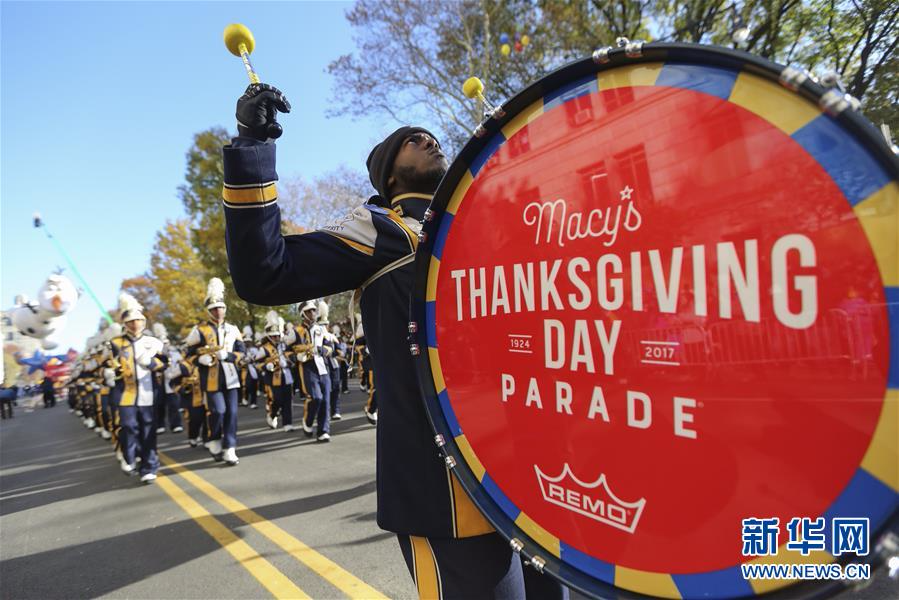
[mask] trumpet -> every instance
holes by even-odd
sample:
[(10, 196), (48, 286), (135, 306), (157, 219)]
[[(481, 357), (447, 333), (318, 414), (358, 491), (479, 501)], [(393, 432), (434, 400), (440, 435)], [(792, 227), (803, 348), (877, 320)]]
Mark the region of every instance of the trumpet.
[(197, 354), (201, 356), (204, 355), (216, 355), (219, 351), (223, 349), (221, 346), (209, 345), (205, 345), (197, 350)]

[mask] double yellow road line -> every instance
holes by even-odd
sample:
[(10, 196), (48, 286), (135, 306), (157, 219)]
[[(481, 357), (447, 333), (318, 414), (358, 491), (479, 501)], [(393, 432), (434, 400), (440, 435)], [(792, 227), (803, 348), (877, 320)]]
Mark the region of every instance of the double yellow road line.
[[(159, 452), (160, 461), (169, 469), (180, 476), (200, 492), (249, 525), (297, 560), (353, 599), (386, 599), (386, 596), (243, 504), (163, 453)], [(160, 474), (157, 480), (158, 486), (262, 584), (277, 599), (311, 598), (286, 576), (206, 510), (175, 483), (172, 477)]]

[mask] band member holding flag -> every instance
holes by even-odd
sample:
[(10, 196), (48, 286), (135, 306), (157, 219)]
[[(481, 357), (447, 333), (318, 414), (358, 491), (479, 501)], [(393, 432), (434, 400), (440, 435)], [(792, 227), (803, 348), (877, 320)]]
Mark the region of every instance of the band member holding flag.
[(240, 380), (236, 364), (244, 355), (246, 351), (240, 331), (236, 326), (225, 321), (226, 307), (224, 300), (224, 284), (221, 279), (213, 277), (209, 282), (205, 302), (210, 318), (194, 327), (186, 338), (188, 356), (196, 356), (199, 367), (201, 388), (208, 406), (209, 440), (205, 445), (216, 461), (224, 460), (227, 464), (233, 466), (238, 464), (237, 447), (237, 423)]
[(238, 136), (224, 150), (224, 201), (230, 271), (237, 293), (247, 301), (263, 305), (281, 305), (361, 288), (362, 319), (380, 398), (377, 438), (377, 521), (380, 527), (396, 533), (407, 565), (416, 582), (420, 597), (495, 598), (567, 598), (567, 588), (522, 566), (520, 559), (477, 509), (435, 448), (433, 435), (418, 388), (407, 339), (408, 315), (413, 276), (412, 262), (424, 213), (449, 164), (433, 134), (420, 127), (400, 127), (374, 148), (367, 159), (370, 181), (378, 193), (347, 217), (312, 233), (284, 236), (281, 232), (281, 214), (277, 207), (275, 145), (269, 141), (277, 113), (291, 111), (285, 95), (270, 85), (253, 83), (237, 101)]

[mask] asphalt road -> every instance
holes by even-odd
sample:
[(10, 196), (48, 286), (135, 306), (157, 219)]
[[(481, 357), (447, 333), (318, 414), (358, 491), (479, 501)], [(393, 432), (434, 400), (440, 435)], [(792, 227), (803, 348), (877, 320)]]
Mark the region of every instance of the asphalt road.
[[(394, 535), (379, 529), (375, 521), (375, 430), (362, 416), (363, 393), (356, 391), (342, 397), (343, 420), (332, 424), (332, 442), (320, 445), (300, 432), (273, 431), (266, 426), (263, 410), (240, 409), (239, 446), (240, 465), (232, 468), (213, 462), (205, 450), (188, 448), (185, 434), (166, 433), (158, 438), (164, 463), (158, 483), (146, 487), (120, 472), (109, 444), (85, 429), (63, 404), (49, 410), (37, 407), (39, 398), (21, 400), (14, 419), (0, 423), (0, 595), (1, 599), (110, 598), (160, 599), (295, 598), (413, 598), (417, 597)], [(899, 598), (899, 585), (880, 571), (867, 588), (841, 592), (839, 600)], [(301, 406), (295, 402), (294, 414), (301, 414)]]
[[(161, 469), (158, 484), (145, 486), (120, 472), (110, 444), (85, 429), (65, 406), (27, 411), (32, 399), (20, 400), (14, 420), (1, 422), (0, 443), (0, 592), (1, 598), (270, 598), (276, 592), (298, 595), (284, 580), (313, 598), (340, 598), (349, 595), (412, 598), (416, 595), (394, 535), (379, 529), (375, 521), (375, 430), (362, 415), (363, 393), (356, 391), (342, 397), (344, 420), (332, 424), (332, 442), (322, 445), (306, 438), (302, 432), (273, 431), (265, 425), (263, 409), (240, 408), (239, 443), (240, 465), (232, 468), (211, 460), (206, 450), (188, 448), (185, 434), (161, 434), (158, 445), (164, 456), (188, 469), (190, 481), (169, 467)], [(236, 558), (222, 543), (239, 552)]]

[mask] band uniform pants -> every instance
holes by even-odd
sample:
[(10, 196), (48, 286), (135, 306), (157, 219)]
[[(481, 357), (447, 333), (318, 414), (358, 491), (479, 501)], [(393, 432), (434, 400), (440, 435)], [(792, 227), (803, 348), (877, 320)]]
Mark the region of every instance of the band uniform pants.
[(473, 537), (456, 539), (429, 538), (414, 536), (398, 535), (399, 543), (408, 569), (413, 578), (420, 600), (440, 599), (553, 600), (569, 600), (568, 589), (551, 578), (523, 565), (520, 556), (513, 552), (508, 543), (497, 532)]
[(222, 449), (237, 448), (237, 432), (238, 402), (239, 388), (211, 392), (207, 392), (206, 399), (209, 410), (208, 420), (209, 426), (209, 439), (214, 440), (222, 439)]
[(292, 425), (292, 401), (293, 385), (272, 386), (273, 399), (272, 416), (278, 416), (281, 425)]
[(331, 380), (329, 374), (319, 375), (313, 361), (304, 364), (304, 384), (312, 400), (306, 401), (305, 425), (310, 428), (314, 422), (318, 422), (316, 433), (319, 436), (330, 431), (330, 405)]
[(158, 468), (158, 460), (156, 450), (156, 433), (155, 410), (154, 406), (132, 406), (119, 406), (121, 430), (124, 437), (122, 450), (125, 461), (134, 466), (137, 455), (141, 457), (140, 474), (155, 473)]
[(335, 368), (329, 368), (330, 379), (331, 383), (330, 396), (330, 415), (332, 416), (340, 412), (339, 409), (339, 400), (341, 391), (341, 375), (339, 367)]
[(170, 431), (177, 427), (182, 427), (182, 419), (179, 407), (180, 402), (177, 394), (162, 392), (159, 398), (159, 404), (157, 408), (157, 419), (158, 427), (164, 427), (166, 423), (166, 414), (167, 416), (168, 427)]

